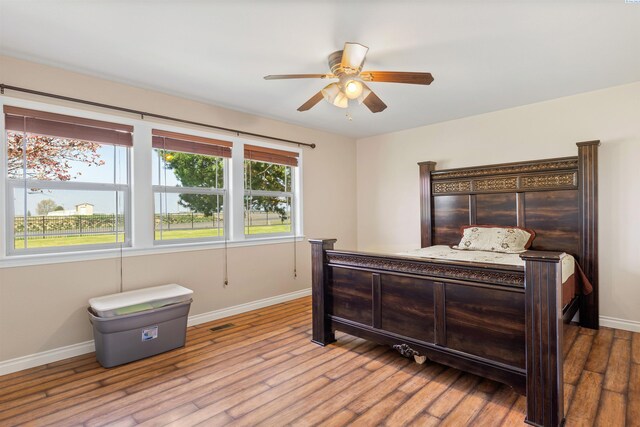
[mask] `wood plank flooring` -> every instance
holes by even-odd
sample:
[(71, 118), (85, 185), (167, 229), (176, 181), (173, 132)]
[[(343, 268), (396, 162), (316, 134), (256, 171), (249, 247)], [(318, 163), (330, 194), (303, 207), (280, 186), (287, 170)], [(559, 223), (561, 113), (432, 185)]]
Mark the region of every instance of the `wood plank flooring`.
[[(382, 346), (339, 333), (337, 343), (323, 348), (310, 343), (310, 298), (305, 298), (189, 328), (186, 347), (109, 370), (99, 367), (93, 353), (0, 377), (0, 426), (22, 425), (97, 426), (192, 426), (196, 425), (265, 426), (406, 426), (524, 426), (525, 399), (504, 385), (431, 362), (419, 365)], [(640, 426), (640, 334), (604, 328), (598, 331), (572, 327), (565, 331), (565, 391), (567, 426)], [(233, 322), (233, 327), (216, 331), (209, 328)]]

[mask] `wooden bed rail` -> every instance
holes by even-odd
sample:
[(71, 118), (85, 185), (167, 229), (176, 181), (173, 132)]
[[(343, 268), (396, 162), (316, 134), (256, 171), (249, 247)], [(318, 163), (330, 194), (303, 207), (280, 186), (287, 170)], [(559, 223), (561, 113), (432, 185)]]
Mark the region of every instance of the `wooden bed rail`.
[[(445, 334), (455, 333), (445, 328), (449, 319), (447, 290), (451, 285), (451, 298), (459, 297), (461, 288), (467, 287), (475, 295), (485, 289), (489, 292), (498, 292), (499, 285), (485, 285), (469, 280), (432, 277), (427, 273), (410, 273), (394, 271), (391, 263), (379, 262), (384, 256), (333, 250), (336, 239), (310, 239), (312, 254), (312, 315), (313, 335), (312, 342), (324, 346), (335, 341), (335, 329), (388, 345), (406, 345), (435, 361), (510, 385), (520, 393), (525, 393), (527, 398), (527, 413), (525, 422), (535, 426), (554, 427), (562, 425), (564, 417), (563, 382), (561, 264), (563, 252), (529, 251), (520, 256), (525, 261), (524, 276), (524, 309), (522, 325), (524, 334), (511, 337), (516, 348), (523, 348), (526, 355), (524, 367), (506, 365), (503, 361), (497, 361), (486, 354), (463, 353), (459, 348), (450, 348)], [(435, 317), (433, 324), (433, 341), (385, 329), (385, 325), (380, 320), (385, 311), (381, 294), (397, 291), (410, 278), (420, 287), (433, 281), (433, 307), (425, 307), (425, 312), (430, 311)], [(359, 308), (351, 315), (345, 315), (344, 306), (340, 306), (340, 315), (336, 316), (336, 298), (343, 298), (343, 294), (332, 295), (337, 287), (349, 286), (344, 280), (346, 270), (370, 275), (371, 291), (365, 290), (367, 304), (353, 300)], [(328, 260), (337, 255), (359, 259), (350, 266), (348, 260), (336, 265)], [(481, 323), (494, 320), (475, 310), (466, 313)], [(363, 266), (362, 257), (376, 258), (375, 267)], [(361, 309), (368, 310), (371, 306), (370, 317), (363, 317)], [(438, 264), (425, 260), (425, 265)], [(461, 311), (458, 303), (453, 310)], [(454, 344), (457, 337), (449, 337)], [(522, 382), (526, 374), (526, 387)], [(436, 325), (445, 326), (440, 331)], [(435, 338), (439, 336), (444, 337), (444, 341)], [(363, 287), (359, 281), (359, 293)]]

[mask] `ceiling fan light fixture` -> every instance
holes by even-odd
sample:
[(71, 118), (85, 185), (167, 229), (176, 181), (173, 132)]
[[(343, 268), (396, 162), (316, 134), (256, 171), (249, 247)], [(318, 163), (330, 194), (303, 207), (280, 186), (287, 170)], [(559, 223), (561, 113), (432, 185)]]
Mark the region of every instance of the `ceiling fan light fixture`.
[(363, 86), (361, 82), (357, 80), (350, 80), (346, 82), (344, 87), (346, 96), (350, 99), (356, 99), (362, 94), (363, 90)]
[(324, 98), (327, 102), (332, 103), (336, 97), (340, 92), (340, 90), (339, 86), (335, 83), (331, 83), (321, 90), (321, 92)]
[(347, 108), (349, 99), (341, 89), (337, 83), (331, 83), (321, 90), (321, 92), (325, 100), (335, 106), (342, 108)]
[(347, 108), (349, 99), (343, 92), (340, 92), (336, 97), (333, 102), (333, 105), (342, 108)]

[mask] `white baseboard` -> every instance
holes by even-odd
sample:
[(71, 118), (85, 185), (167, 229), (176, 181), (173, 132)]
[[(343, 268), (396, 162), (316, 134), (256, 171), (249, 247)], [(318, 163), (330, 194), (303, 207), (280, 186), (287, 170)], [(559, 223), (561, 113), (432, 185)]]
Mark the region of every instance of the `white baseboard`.
[(637, 321), (620, 319), (606, 316), (600, 316), (600, 325), (606, 327), (625, 330), (635, 332), (640, 332), (640, 322)]
[[(0, 361), (0, 375), (4, 375), (54, 362), (88, 353), (95, 351), (94, 341), (87, 341), (34, 354), (3, 361)], [(196, 325), (265, 307), (276, 304), (311, 295), (311, 288), (263, 299), (251, 302), (209, 312), (190, 316), (188, 320), (188, 326)]]
[(0, 375), (4, 375), (15, 372), (34, 367), (77, 356), (95, 351), (94, 341), (86, 341), (30, 355), (7, 360), (0, 362)]
[(276, 296), (238, 305), (232, 307), (221, 309), (206, 313), (190, 316), (188, 322), (188, 326), (192, 326), (250, 311), (307, 296), (311, 295), (311, 288), (301, 290)]

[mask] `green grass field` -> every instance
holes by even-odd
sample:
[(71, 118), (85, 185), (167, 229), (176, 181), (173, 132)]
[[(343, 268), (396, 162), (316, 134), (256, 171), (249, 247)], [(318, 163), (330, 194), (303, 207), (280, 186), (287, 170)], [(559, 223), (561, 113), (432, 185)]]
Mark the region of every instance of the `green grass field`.
[[(58, 237), (28, 237), (28, 248), (34, 248), (96, 244), (111, 244), (115, 243), (115, 234), (103, 234), (99, 235), (70, 236)], [(183, 230), (165, 230), (162, 234), (163, 240), (182, 239), (195, 238), (218, 237), (218, 229), (185, 229)], [(259, 226), (245, 227), (245, 233), (249, 235), (275, 233), (285, 233), (290, 231), (290, 225), (285, 224), (283, 225)], [(15, 249), (24, 249), (24, 239), (15, 238)], [(160, 240), (160, 232), (156, 230), (155, 238)], [(124, 235), (120, 234), (118, 239), (122, 241)]]
[[(28, 237), (28, 248), (36, 248), (62, 246), (69, 246), (93, 244), (104, 244), (115, 243), (115, 234), (106, 234), (102, 235), (69, 236), (57, 237), (49, 237), (45, 238), (39, 237)], [(15, 249), (24, 249), (24, 239), (15, 238)], [(118, 239), (122, 241), (124, 235), (120, 234)]]

